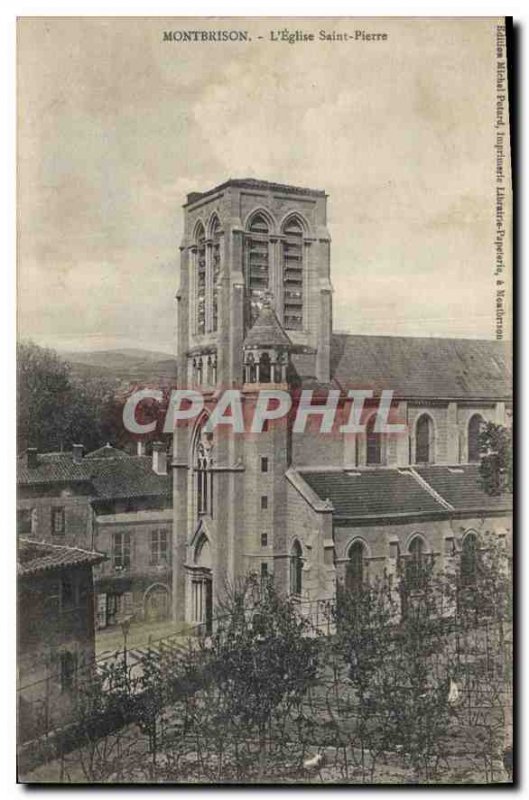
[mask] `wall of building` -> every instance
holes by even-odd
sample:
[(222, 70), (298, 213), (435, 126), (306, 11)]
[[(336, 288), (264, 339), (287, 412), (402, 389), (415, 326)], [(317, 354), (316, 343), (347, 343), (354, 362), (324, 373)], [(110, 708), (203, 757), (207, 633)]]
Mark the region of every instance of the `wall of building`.
[[(93, 586), (91, 568), (77, 568), (68, 570), (56, 570), (43, 574), (18, 579), (18, 653), (17, 660), (18, 682), (19, 742), (26, 741), (67, 722), (72, 718), (75, 686), (87, 676), (94, 659), (94, 625)], [(71, 688), (67, 688), (61, 681), (61, 655), (65, 653), (71, 653), (75, 659), (76, 675)], [(63, 584), (67, 580), (73, 588), (74, 597), (72, 602), (66, 600)]]
[[(20, 487), (18, 491), (17, 504), (17, 509), (33, 512), (34, 526), (23, 535), (42, 541), (87, 549), (92, 549), (93, 542), (92, 533), (92, 512), (88, 490), (84, 487), (61, 487)], [(52, 529), (52, 519), (53, 509), (64, 509), (65, 520), (64, 533), (55, 534)]]

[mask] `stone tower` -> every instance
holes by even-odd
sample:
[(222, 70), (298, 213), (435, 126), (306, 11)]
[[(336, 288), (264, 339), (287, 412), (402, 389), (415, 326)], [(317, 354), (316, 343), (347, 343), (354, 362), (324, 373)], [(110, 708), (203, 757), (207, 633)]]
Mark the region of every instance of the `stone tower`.
[(189, 194), (184, 208), (185, 222), (181, 253), (181, 280), (178, 295), (178, 366), (179, 386), (198, 388), (207, 399), (204, 414), (194, 427), (178, 428), (174, 435), (173, 460), (175, 517), (174, 522), (174, 618), (207, 623), (225, 585), (250, 572), (273, 572), (278, 580), (286, 567), (283, 536), (286, 505), (284, 474), (288, 468), (289, 452), (287, 423), (274, 425), (260, 434), (204, 433), (202, 427), (215, 403), (215, 389), (241, 388), (246, 407), (254, 404), (257, 389), (272, 385), (286, 387), (294, 375), (290, 356), (301, 353), (319, 383), (329, 382), (332, 311), (330, 275), (330, 239), (326, 226), (326, 192), (250, 179), (233, 179), (205, 192)]

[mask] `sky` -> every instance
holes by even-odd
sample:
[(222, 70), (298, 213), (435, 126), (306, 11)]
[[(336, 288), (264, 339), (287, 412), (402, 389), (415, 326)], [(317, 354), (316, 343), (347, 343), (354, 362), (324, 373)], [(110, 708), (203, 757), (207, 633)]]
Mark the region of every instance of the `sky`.
[[(252, 177), (327, 190), (335, 330), (369, 334), (493, 338), (495, 329), (494, 264), (495, 19), (273, 19), (109, 18), (22, 18), (18, 30), (18, 336), (67, 351), (133, 347), (171, 352), (176, 350), (174, 297), (179, 285), (179, 247), (183, 226), (182, 206), (189, 191), (204, 191), (232, 177)], [(273, 42), (268, 32), (281, 30), (386, 32), (387, 41)], [(202, 28), (248, 30), (252, 42), (164, 43), (163, 31)]]

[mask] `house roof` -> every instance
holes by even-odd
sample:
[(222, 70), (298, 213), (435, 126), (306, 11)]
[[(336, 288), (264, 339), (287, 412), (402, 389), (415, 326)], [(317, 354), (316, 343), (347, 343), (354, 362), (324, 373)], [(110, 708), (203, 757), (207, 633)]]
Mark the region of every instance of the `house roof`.
[(106, 499), (151, 496), (170, 496), (172, 484), (170, 475), (158, 475), (153, 471), (151, 458), (147, 456), (134, 456), (127, 459), (118, 458), (114, 459), (105, 459), (95, 462), (97, 466), (92, 478), (92, 482), (96, 491), (97, 498)]
[(333, 334), (331, 349), (331, 376), (342, 387), (372, 388), (375, 392), (385, 389), (392, 389), (397, 397), (411, 398), (460, 399), (478, 398), (507, 399), (512, 395), (511, 352), (509, 344), (502, 341), (411, 337), (371, 336), (340, 334)]
[(508, 493), (497, 496), (490, 496), (483, 491), (480, 484), (479, 464), (466, 465), (444, 466), (433, 465), (415, 468), (417, 473), (440, 495), (457, 510), (477, 510), (481, 511), (490, 510), (503, 510), (510, 511), (513, 505), (512, 494)]
[(430, 513), (508, 511), (512, 508), (512, 495), (493, 497), (486, 494), (479, 484), (479, 465), (458, 465), (454, 466), (434, 466), (407, 468), (381, 468), (350, 471), (302, 471), (301, 477), (322, 501), (329, 500), (333, 505), (335, 518), (353, 518), (387, 517)]
[(130, 458), (129, 454), (124, 451), (114, 447), (109, 443), (89, 453), (85, 457), (86, 459), (117, 458)]
[(92, 467), (82, 459), (79, 463), (74, 461), (71, 453), (45, 453), (37, 455), (37, 465), (33, 467), (28, 467), (25, 455), (20, 456), (17, 461), (17, 484), (22, 485), (64, 482), (89, 482), (92, 474)]
[(94, 551), (88, 551), (77, 548), (40, 542), (23, 538), (18, 540), (17, 563), (17, 572), (21, 577), (34, 575), (48, 571), (87, 566), (92, 566), (101, 562), (107, 558), (104, 554)]
[(56, 453), (38, 454), (37, 459), (37, 466), (32, 468), (28, 467), (26, 457), (22, 456), (18, 459), (17, 482), (18, 486), (27, 486), (60, 483), (75, 483), (80, 481), (88, 483), (93, 499), (111, 499), (152, 496), (154, 497), (171, 496), (171, 475), (159, 475), (153, 472), (151, 458), (147, 456), (130, 456), (122, 451), (116, 450), (114, 455), (104, 452), (103, 457), (96, 457), (98, 450), (90, 454), (79, 463), (74, 462), (71, 453)]
[(270, 304), (265, 303), (261, 308), (254, 324), (247, 334), (245, 338), (243, 346), (246, 348), (257, 347), (273, 347), (277, 346), (286, 347), (291, 347), (292, 343), (281, 324), (274, 310)]

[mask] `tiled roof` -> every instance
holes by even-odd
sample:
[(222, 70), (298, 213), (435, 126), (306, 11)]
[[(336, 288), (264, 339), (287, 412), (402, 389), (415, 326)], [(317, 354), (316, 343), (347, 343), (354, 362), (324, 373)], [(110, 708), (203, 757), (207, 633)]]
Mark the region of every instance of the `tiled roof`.
[(266, 346), (272, 347), (276, 346), (291, 347), (292, 343), (279, 321), (273, 308), (269, 304), (264, 304), (261, 309), (254, 324), (247, 334), (243, 346), (247, 348), (253, 347)]
[(302, 477), (316, 493), (322, 501), (329, 499), (333, 505), (335, 517), (355, 518), (437, 512), (443, 512), (443, 506), (435, 500), (429, 492), (419, 484), (410, 472), (389, 468), (381, 468), (356, 472), (302, 472)]
[(486, 494), (480, 487), (478, 465), (432, 466), (405, 468), (383, 468), (347, 472), (343, 471), (319, 471), (298, 473), (301, 477), (317, 495), (321, 501), (330, 500), (334, 508), (334, 517), (351, 518), (363, 518), (439, 512), (444, 513), (448, 511), (463, 512), (509, 511), (512, 507), (512, 495), (493, 497)]
[(76, 548), (24, 539), (19, 539), (17, 557), (17, 571), (19, 576), (32, 576), (47, 571), (56, 570), (67, 567), (71, 568), (94, 565), (106, 559), (106, 555), (93, 551), (88, 551)]
[(512, 494), (506, 494), (499, 496), (489, 496), (480, 488), (479, 473), (479, 465), (440, 466), (434, 465), (423, 467), (414, 467), (420, 476), (439, 494), (457, 510), (510, 510), (512, 506)]
[(20, 456), (17, 463), (17, 481), (18, 485), (64, 482), (91, 481), (92, 466), (83, 460), (78, 463), (73, 461), (72, 453), (51, 453), (37, 454), (37, 467), (28, 468), (25, 456)]
[(129, 454), (124, 451), (114, 447), (108, 443), (106, 445), (88, 453), (85, 457), (87, 459), (116, 458), (130, 458)]
[(353, 386), (375, 390), (392, 389), (396, 396), (411, 398), (508, 398), (511, 394), (511, 353), (508, 343), (497, 341), (485, 340), (376, 336), (337, 334), (332, 336), (331, 359), (331, 375), (342, 387)]
[(96, 491), (97, 498), (107, 499), (148, 496), (162, 496), (171, 494), (171, 475), (159, 475), (153, 472), (151, 458), (147, 456), (136, 456), (125, 459), (120, 458), (112, 459), (104, 459), (91, 463), (98, 464), (93, 473), (92, 482)]
[(111, 457), (106, 454), (102, 457), (95, 457), (94, 452), (78, 463), (74, 462), (70, 453), (39, 454), (37, 467), (28, 468), (25, 456), (18, 458), (17, 484), (21, 486), (56, 483), (89, 482), (92, 486), (94, 499), (131, 498), (129, 497), (167, 496), (171, 494), (171, 475), (157, 475), (152, 469), (151, 457), (145, 456), (129, 456), (117, 450), (117, 455)]

